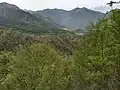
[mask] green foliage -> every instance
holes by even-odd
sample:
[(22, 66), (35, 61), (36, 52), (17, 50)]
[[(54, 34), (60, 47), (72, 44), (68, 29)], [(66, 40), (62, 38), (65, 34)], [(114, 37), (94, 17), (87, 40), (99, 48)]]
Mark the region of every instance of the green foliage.
[(66, 54), (69, 55), (73, 54), (73, 53), (76, 49), (78, 45), (78, 41), (76, 40), (80, 37), (75, 35), (77, 34), (71, 33), (69, 32), (64, 30), (60, 30), (57, 32), (55, 31), (51, 32), (52, 34), (49, 33), (49, 34), (46, 35), (46, 34), (38, 36), (30, 34), (23, 33), (15, 31), (9, 30), (0, 30), (0, 50), (3, 51), (7, 50), (8, 51), (13, 51), (17, 49), (15, 48), (19, 48), (20, 45), (22, 45), (36, 43), (41, 43), (55, 48), (66, 55)]
[(27, 43), (33, 43), (35, 39), (34, 40), (34, 35), (25, 34), (23, 33), (17, 32), (10, 30), (6, 31), (8, 30), (0, 30), (0, 50), (3, 51), (11, 51), (15, 50), (18, 46), (23, 45)]
[(55, 48), (61, 52), (66, 55), (72, 55), (74, 53), (78, 46), (79, 41), (77, 41), (79, 37), (80, 36), (78, 36), (75, 34), (58, 34), (60, 35), (56, 34), (58, 35), (53, 35), (49, 36), (49, 41), (48, 41), (50, 45), (54, 46)]
[[(58, 35), (55, 31), (54, 34), (50, 33), (47, 35), (37, 36), (15, 32), (1, 30), (0, 33), (0, 49), (1, 47), (0, 54), (0, 90), (120, 90), (120, 37), (119, 39), (120, 33), (120, 13), (119, 15), (120, 10), (114, 10), (109, 13), (102, 19), (95, 23), (92, 23), (89, 28), (89, 32), (80, 37), (80, 42), (78, 39), (79, 37), (72, 33), (67, 33), (69, 32), (64, 33), (63, 31), (59, 31)], [(70, 54), (70, 57), (65, 56)], [(60, 51), (64, 54), (59, 53)], [(78, 50), (75, 52), (76, 48)], [(74, 55), (71, 54), (74, 53)]]
[(118, 13), (120, 10), (114, 10), (109, 13), (112, 13), (103, 19), (99, 20), (96, 24), (92, 24), (90, 28), (88, 29), (92, 29), (83, 37), (83, 42), (82, 42), (80, 47), (78, 51), (75, 55), (75, 62), (74, 60), (76, 71), (76, 82), (80, 87), (81, 90), (81, 86), (83, 90), (85, 89), (92, 90), (107, 90), (105, 89), (114, 90), (118, 90), (120, 89), (119, 85), (120, 81), (119, 76), (120, 63), (119, 59), (120, 55), (120, 47), (119, 49), (120, 43), (120, 38), (119, 40), (120, 33), (119, 29), (120, 27), (119, 20), (120, 14)]
[[(71, 62), (69, 61), (64, 60), (58, 55), (56, 51), (47, 47), (43, 45), (35, 44), (32, 45), (27, 45), (23, 47), (21, 47), (19, 51), (18, 50), (15, 54), (11, 54), (11, 56), (6, 56), (9, 57), (7, 60), (10, 58), (11, 60), (12, 61), (8, 62), (12, 64), (9, 66), (11, 70), (10, 72), (6, 74), (5, 78), (1, 83), (5, 88), (6, 86), (8, 90), (17, 90), (15, 89), (24, 90), (61, 90), (62, 87), (62, 90), (66, 90), (68, 88), (72, 87), (69, 81), (71, 80), (71, 75), (70, 77), (71, 69)], [(5, 60), (6, 58), (6, 57), (4, 58)]]

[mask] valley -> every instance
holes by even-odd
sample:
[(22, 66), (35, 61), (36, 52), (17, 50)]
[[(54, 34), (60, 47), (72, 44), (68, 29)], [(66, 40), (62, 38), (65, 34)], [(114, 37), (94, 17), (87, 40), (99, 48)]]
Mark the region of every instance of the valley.
[(109, 12), (105, 14), (100, 12), (91, 10), (85, 7), (81, 8), (77, 8), (70, 10), (56, 9), (47, 9), (34, 11), (30, 10), (21, 9), (15, 5), (4, 2), (0, 4), (0, 90), (120, 90), (120, 37), (119, 39), (120, 33), (120, 9), (114, 9)]

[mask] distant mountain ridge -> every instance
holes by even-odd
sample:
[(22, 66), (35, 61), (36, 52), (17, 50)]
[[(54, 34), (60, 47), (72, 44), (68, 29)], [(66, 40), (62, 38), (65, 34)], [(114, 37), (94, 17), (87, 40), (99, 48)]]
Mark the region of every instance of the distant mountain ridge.
[(44, 32), (51, 30), (51, 29), (55, 29), (62, 28), (58, 25), (50, 22), (48, 22), (45, 20), (43, 19), (45, 18), (39, 17), (39, 18), (35, 16), (30, 13), (20, 9), (20, 8), (15, 5), (4, 2), (2, 3), (0, 3), (0, 19), (1, 17), (0, 22), (0, 26), (3, 25), (11, 26), (13, 27), (17, 26), (17, 28), (28, 29), (30, 31), (36, 32), (37, 29), (37, 32), (42, 31), (46, 31)]
[(97, 21), (98, 19), (103, 17), (104, 15), (105, 14), (97, 11), (95, 11), (91, 10), (84, 7), (82, 8), (76, 8), (72, 10), (69, 11), (61, 9), (47, 9), (41, 10), (34, 12), (30, 12), (30, 13), (46, 17), (51, 21), (62, 26), (64, 26), (68, 28), (81, 29), (85, 29), (89, 22), (92, 21)]
[(82, 8), (76, 8), (72, 10), (69, 11), (61, 9), (46, 9), (37, 11), (33, 11), (23, 10), (18, 7), (15, 5), (4, 2), (2, 3), (0, 3), (0, 29), (2, 26), (6, 26), (11, 28), (15, 27), (16, 30), (22, 30), (24, 31), (38, 33), (42, 31), (43, 32), (49, 32), (63, 28), (78, 29), (85, 29), (87, 25), (88, 25), (90, 21), (96, 21), (104, 16), (104, 13), (99, 12), (88, 9), (84, 7)]

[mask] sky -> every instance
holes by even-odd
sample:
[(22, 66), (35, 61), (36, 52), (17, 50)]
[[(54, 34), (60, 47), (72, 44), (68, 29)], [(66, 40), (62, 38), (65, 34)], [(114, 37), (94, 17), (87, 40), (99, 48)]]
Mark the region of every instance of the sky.
[[(61, 9), (70, 10), (75, 8), (78, 7), (83, 8), (81, 7), (86, 7), (90, 9), (92, 8), (93, 10), (93, 7), (96, 11), (98, 9), (99, 11), (99, 7), (101, 10), (101, 6), (104, 10), (104, 8), (109, 9), (107, 5), (106, 4), (112, 0), (109, 0), (0, 0), (0, 2), (6, 2), (17, 5), (19, 7), (22, 9), (32, 10), (37, 11), (35, 10), (40, 10), (48, 8), (53, 9), (53, 8), (57, 8)], [(118, 0), (113, 0), (114, 1), (120, 1)], [(118, 8), (120, 6), (119, 4)]]

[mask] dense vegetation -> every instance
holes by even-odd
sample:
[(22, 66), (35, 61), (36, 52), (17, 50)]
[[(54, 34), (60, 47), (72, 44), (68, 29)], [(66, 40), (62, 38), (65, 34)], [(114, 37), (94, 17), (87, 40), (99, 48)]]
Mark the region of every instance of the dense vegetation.
[(68, 32), (65, 33), (59, 32), (59, 34), (56, 33), (52, 34), (39, 36), (31, 35), (13, 31), (1, 30), (0, 31), (0, 90), (120, 90), (120, 37), (119, 39), (120, 33), (120, 10), (113, 10), (107, 14), (104, 18), (95, 23), (92, 23), (89, 27), (89, 31), (85, 34), (82, 36), (78, 36), (72, 33), (68, 33)]

